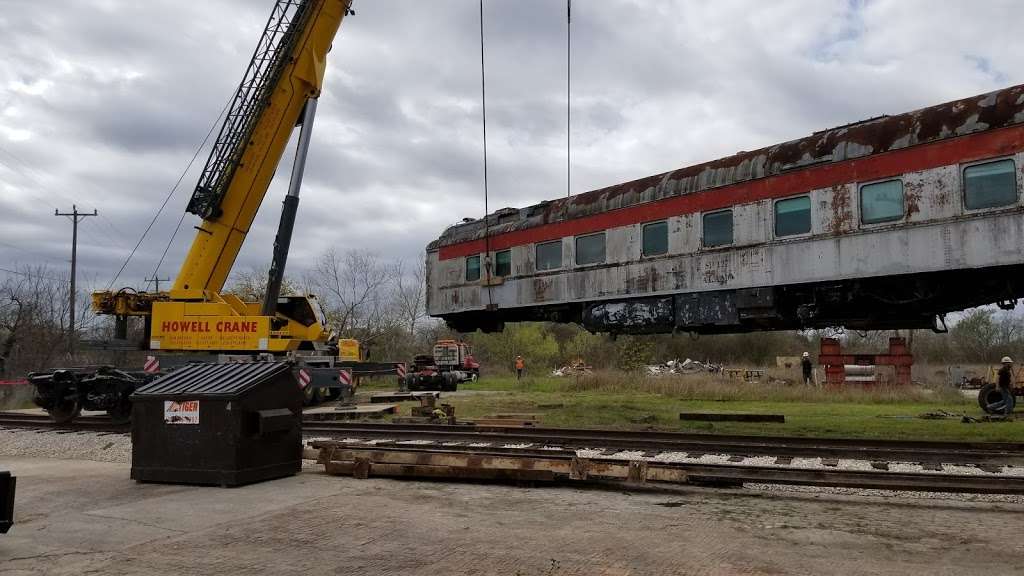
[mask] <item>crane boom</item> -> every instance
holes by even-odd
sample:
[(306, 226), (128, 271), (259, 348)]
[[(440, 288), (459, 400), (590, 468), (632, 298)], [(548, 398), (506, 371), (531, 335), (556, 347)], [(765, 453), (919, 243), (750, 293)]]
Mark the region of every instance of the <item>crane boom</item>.
[[(116, 315), (116, 337), (125, 338), (129, 316), (144, 316), (149, 349), (215, 352), (285, 352), (316, 347), (330, 338), (321, 309), (314, 296), (278, 296), (297, 205), (306, 147), (326, 68), (326, 56), (344, 17), (351, 12), (351, 0), (275, 0), (275, 6), (232, 102), (186, 210), (203, 218), (170, 292), (139, 293), (129, 290), (94, 292), (92, 309), (100, 314)], [(275, 246), (266, 302), (245, 302), (234, 295), (221, 292), (297, 124), (304, 125)]]
[(231, 106), (188, 206), (187, 210), (204, 218), (170, 293), (171, 299), (204, 299), (204, 292), (220, 292), (264, 197), (293, 130), (300, 118), (307, 99), (319, 97), (324, 75), (326, 54), (349, 6), (349, 0), (278, 0)]

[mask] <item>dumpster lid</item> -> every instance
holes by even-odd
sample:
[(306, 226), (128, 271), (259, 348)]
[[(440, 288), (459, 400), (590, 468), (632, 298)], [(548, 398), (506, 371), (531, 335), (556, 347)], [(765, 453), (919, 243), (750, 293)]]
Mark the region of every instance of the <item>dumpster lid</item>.
[(178, 395), (233, 396), (243, 393), (291, 369), (291, 362), (247, 362), (245, 363), (199, 363), (186, 365), (139, 388), (132, 394), (132, 398)]

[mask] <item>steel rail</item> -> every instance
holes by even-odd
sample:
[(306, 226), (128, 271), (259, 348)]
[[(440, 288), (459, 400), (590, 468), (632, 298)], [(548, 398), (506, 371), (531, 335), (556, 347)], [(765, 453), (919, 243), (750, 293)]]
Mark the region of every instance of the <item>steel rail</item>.
[(343, 435), (348, 438), (411, 440), (430, 440), (448, 442), (528, 443), (568, 447), (688, 452), (704, 454), (851, 459), (875, 461), (944, 464), (1024, 465), (1024, 443), (894, 441), (870, 439), (719, 435), (672, 432), (589, 429), (367, 423), (317, 421), (303, 421), (304, 434)]
[(21, 413), (0, 412), (0, 428), (47, 429), (72, 432), (101, 432), (122, 433), (130, 431), (130, 423), (116, 423), (106, 416), (81, 416), (69, 423), (59, 423), (55, 422), (47, 416)]

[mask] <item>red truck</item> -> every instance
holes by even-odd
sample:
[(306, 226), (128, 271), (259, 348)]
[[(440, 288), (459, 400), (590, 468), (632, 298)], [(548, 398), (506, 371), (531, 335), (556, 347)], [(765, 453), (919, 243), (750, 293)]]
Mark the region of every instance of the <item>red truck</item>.
[(404, 385), (409, 391), (430, 390), (455, 391), (460, 382), (474, 381), (479, 378), (480, 364), (473, 359), (471, 347), (464, 342), (452, 340), (440, 340), (435, 343), (432, 355), (416, 355), (413, 360), (411, 369), (405, 379)]

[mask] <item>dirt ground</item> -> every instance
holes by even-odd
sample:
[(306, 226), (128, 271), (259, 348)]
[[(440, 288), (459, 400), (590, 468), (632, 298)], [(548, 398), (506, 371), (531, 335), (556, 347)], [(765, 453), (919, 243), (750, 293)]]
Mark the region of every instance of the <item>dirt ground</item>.
[(0, 465), (18, 474), (17, 525), (0, 540), (0, 575), (72, 574), (107, 575), (147, 574), (378, 574), (554, 576), (558, 575), (901, 574), (1024, 574), (1024, 548), (1019, 537), (999, 538), (1024, 532), (1024, 505), (994, 503), (969, 503), (945, 499), (902, 500), (831, 495), (704, 489), (628, 492), (614, 490), (443, 483), (331, 477), (311, 469), (291, 478), (234, 489), (138, 484), (129, 480), (127, 464), (3, 456)]

